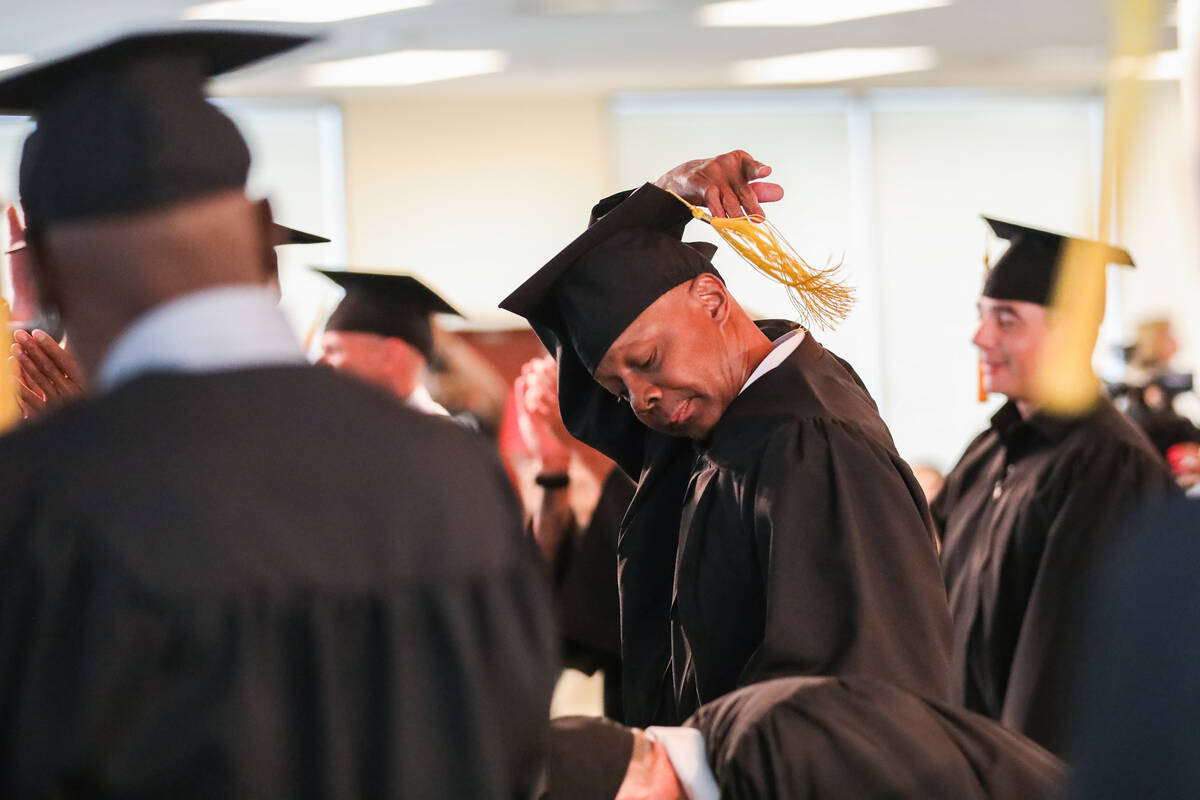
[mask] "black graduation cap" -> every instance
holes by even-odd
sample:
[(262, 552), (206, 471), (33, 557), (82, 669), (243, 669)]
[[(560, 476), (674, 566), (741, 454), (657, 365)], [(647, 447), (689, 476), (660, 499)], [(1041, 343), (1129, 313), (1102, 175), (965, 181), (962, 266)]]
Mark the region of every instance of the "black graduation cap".
[(428, 362), (433, 357), (433, 335), (429, 315), (436, 313), (463, 316), (434, 291), (411, 275), (378, 273), (320, 268), (316, 270), (345, 288), (345, 296), (331, 315), (325, 327), (327, 331), (361, 332), (402, 339), (423, 354)]
[(1096, 241), (1081, 239), (986, 217), (984, 218), (996, 236), (1010, 241), (1010, 246), (989, 271), (982, 295), (997, 300), (1017, 300), (1049, 306), (1059, 269), (1060, 257), (1068, 241), (1088, 246), (1088, 256), (1101, 270), (1110, 263), (1134, 267), (1133, 259), (1126, 250)]
[(288, 227), (278, 223), (273, 223), (274, 240), (275, 246), (298, 244), (316, 244), (331, 242), (328, 238), (315, 234)]
[(38, 126), (25, 142), (20, 169), (20, 195), (31, 231), (62, 221), (146, 210), (214, 192), (244, 187), (250, 163), (248, 148), (234, 124), (203, 96), (206, 79), (310, 42), (312, 37), (243, 31), (188, 31), (136, 33), (67, 57), (34, 66), (0, 79), (0, 111), (34, 115)]
[(717, 248), (707, 243), (689, 245), (680, 240), (685, 224), (693, 218), (689, 209), (673, 194), (647, 183), (599, 219), (500, 303), (500, 307), (527, 318), (550, 351), (560, 350), (559, 359), (573, 355), (592, 374), (610, 346), (643, 311), (667, 291), (703, 273), (718, 274), (710, 259)]

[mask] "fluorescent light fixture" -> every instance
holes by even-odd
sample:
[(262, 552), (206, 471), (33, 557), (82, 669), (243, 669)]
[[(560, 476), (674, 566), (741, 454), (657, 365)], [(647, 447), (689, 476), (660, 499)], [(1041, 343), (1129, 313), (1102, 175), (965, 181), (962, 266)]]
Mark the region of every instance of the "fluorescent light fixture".
[(1164, 81), (1179, 80), (1182, 75), (1183, 62), (1181, 51), (1160, 51), (1145, 57), (1123, 56), (1113, 60), (1113, 71), (1115, 76), (1123, 78), (1133, 77), (1149, 81)]
[(186, 8), (181, 16), (184, 20), (226, 20), (313, 23), (328, 23), (417, 7), (430, 5), (433, 0), (219, 0)]
[(0, 72), (6, 71), (32, 63), (34, 59), (31, 55), (25, 54), (0, 54)]
[(705, 5), (698, 11), (700, 23), (707, 26), (815, 26), (866, 18), (950, 6), (954, 0), (730, 0)]
[(506, 68), (509, 59), (505, 52), (497, 50), (427, 51), (410, 50), (317, 64), (306, 69), (306, 82), (312, 86), (394, 86), (415, 84), (499, 72)]
[(779, 57), (742, 61), (734, 64), (734, 81), (744, 85), (825, 83), (881, 75), (928, 70), (937, 65), (937, 51), (929, 46), (893, 48), (851, 48), (812, 52)]

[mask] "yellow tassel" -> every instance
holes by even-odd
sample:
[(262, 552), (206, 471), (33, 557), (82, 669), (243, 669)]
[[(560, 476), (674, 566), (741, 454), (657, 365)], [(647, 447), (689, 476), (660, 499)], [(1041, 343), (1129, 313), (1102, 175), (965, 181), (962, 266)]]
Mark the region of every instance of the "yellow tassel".
[(733, 218), (714, 217), (705, 210), (675, 195), (691, 212), (695, 218), (709, 224), (734, 251), (758, 271), (784, 286), (805, 327), (832, 328), (849, 314), (855, 300), (854, 289), (842, 283), (839, 278), (840, 264), (815, 269), (799, 256), (779, 231), (760, 214)]
[[(1055, 317), (1038, 361), (1034, 379), (1034, 399), (1047, 410), (1064, 415), (1078, 415), (1088, 412), (1101, 398), (1099, 381), (1092, 369), (1091, 360), (1104, 310), (1105, 288), (1105, 266), (1103, 259), (1084, 246), (1067, 247), (1060, 257), (1059, 274), (1054, 291)], [(1156, 48), (1162, 17), (1161, 0), (1115, 0), (1112, 18), (1114, 37), (1114, 75), (1107, 90), (1100, 200), (1099, 240), (1110, 241), (1112, 210), (1121, 200), (1129, 152), (1134, 138), (1144, 86), (1135, 68)]]
[[(2, 377), (3, 387), (0, 391), (0, 433), (15, 426), (21, 420), (21, 414), (17, 401), (17, 372), (15, 363), (11, 358), (3, 358)], [(0, 336), (6, 346), (6, 350), (12, 346), (12, 332), (9, 328), (10, 313), (7, 301), (0, 297)]]

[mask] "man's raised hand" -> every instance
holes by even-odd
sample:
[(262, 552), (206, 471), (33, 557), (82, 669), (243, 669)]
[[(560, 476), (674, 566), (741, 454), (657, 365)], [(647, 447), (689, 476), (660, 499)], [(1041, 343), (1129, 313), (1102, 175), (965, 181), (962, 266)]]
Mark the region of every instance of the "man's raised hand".
[(779, 184), (761, 181), (771, 174), (771, 168), (759, 162), (743, 150), (735, 150), (712, 158), (689, 161), (674, 168), (656, 180), (654, 185), (674, 192), (692, 204), (707, 206), (713, 217), (738, 217), (746, 215), (765, 216), (760, 203), (779, 201), (783, 196), (783, 189)]

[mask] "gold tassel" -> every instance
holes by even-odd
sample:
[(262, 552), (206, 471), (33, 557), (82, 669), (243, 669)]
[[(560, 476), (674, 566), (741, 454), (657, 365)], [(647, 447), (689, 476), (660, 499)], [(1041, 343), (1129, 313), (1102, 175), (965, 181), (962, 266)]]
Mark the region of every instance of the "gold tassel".
[[(13, 359), (5, 357), (3, 361), (2, 375), (3, 387), (0, 391), (0, 432), (4, 432), (18, 424), (21, 419), (21, 414), (17, 400), (18, 393), (17, 386), (18, 375), (15, 363)], [(12, 332), (9, 327), (10, 315), (9, 305), (5, 299), (0, 296), (0, 336), (5, 344), (6, 354), (12, 343)]]
[(735, 218), (714, 217), (704, 209), (691, 204), (676, 194), (677, 199), (689, 208), (694, 218), (709, 224), (734, 251), (758, 271), (785, 287), (806, 329), (817, 325), (828, 330), (846, 318), (854, 303), (854, 289), (842, 283), (839, 278), (841, 263), (823, 268), (814, 268), (798, 255), (780, 232), (761, 215), (751, 215)]
[[(1056, 414), (1079, 415), (1088, 412), (1101, 398), (1100, 384), (1090, 365), (1104, 311), (1106, 263), (1089, 247), (1071, 244), (1060, 256), (1059, 273), (1053, 295), (1055, 315), (1034, 374), (1034, 396), (1040, 406)], [(1162, 17), (1161, 0), (1115, 0), (1112, 24), (1114, 35), (1114, 74), (1108, 85), (1101, 175), (1099, 241), (1110, 242), (1113, 208), (1121, 199), (1129, 151), (1136, 131), (1136, 121), (1145, 86), (1135, 68), (1155, 49)]]

